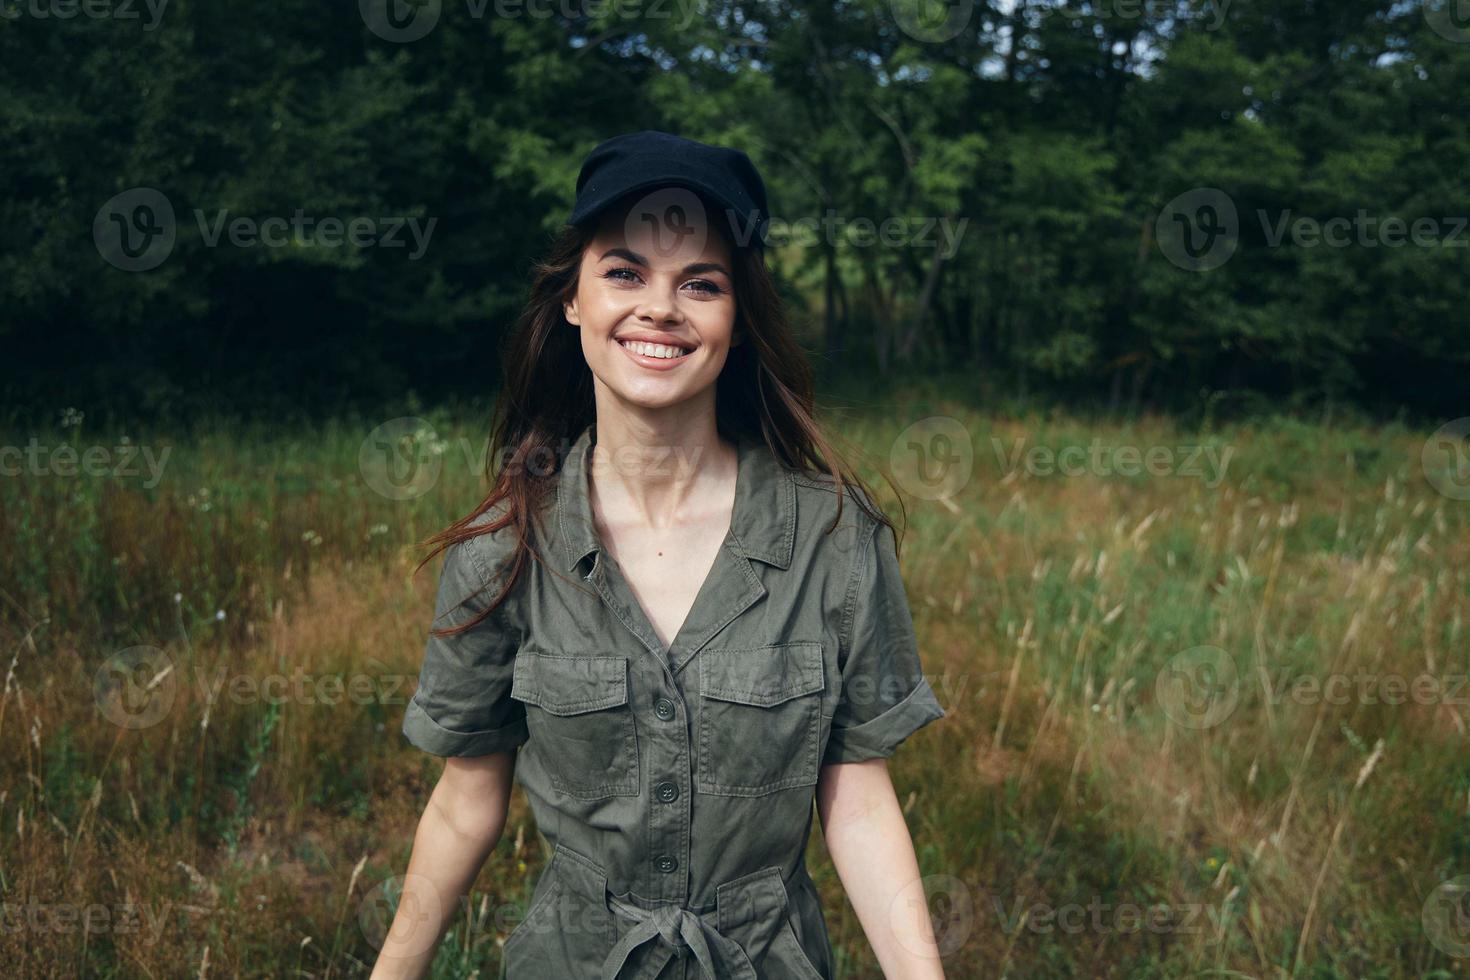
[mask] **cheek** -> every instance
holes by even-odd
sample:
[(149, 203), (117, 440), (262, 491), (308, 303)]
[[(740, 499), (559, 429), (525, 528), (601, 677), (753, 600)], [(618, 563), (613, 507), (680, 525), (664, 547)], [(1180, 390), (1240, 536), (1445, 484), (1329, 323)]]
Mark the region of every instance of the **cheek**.
[(587, 291), (579, 301), (579, 307), (583, 312), (581, 329), (584, 335), (607, 336), (623, 314), (621, 306), (616, 297), (594, 288)]
[(711, 382), (723, 373), (728, 359), (728, 348), (719, 352), (718, 355), (711, 357), (708, 363), (707, 375)]
[(710, 348), (718, 348), (723, 351), (728, 351), (732, 343), (736, 317), (733, 305), (728, 305), (720, 309), (711, 309), (705, 312), (695, 320), (699, 335), (703, 343)]

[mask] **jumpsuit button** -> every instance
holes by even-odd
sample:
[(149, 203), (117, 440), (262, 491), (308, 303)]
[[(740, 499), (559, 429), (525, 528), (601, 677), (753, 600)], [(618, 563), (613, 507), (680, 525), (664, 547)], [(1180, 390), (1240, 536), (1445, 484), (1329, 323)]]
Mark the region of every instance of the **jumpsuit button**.
[(675, 715), (675, 705), (670, 699), (661, 697), (655, 701), (654, 708), (656, 716), (660, 719), (666, 721), (672, 719)]
[(670, 855), (662, 855), (656, 859), (656, 866), (659, 871), (665, 873), (672, 873), (678, 866), (676, 859)]
[(655, 790), (657, 798), (660, 802), (668, 803), (677, 799), (679, 792), (677, 785), (672, 782), (665, 781), (658, 784)]

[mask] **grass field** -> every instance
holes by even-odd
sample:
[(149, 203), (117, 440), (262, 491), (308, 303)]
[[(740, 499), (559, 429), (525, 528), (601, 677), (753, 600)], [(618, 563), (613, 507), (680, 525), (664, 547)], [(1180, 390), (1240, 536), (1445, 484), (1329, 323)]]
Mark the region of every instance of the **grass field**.
[[(1454, 879), (1470, 873), (1470, 500), (1424, 461), (1427, 429), (1316, 426), (1287, 418), (1188, 432), (1161, 418), (1114, 424), (1064, 416), (996, 414), (921, 393), (833, 413), (830, 424), (884, 466), (896, 458), (907, 516), (902, 558), (926, 667), (949, 717), (906, 742), (890, 765), (928, 881), (949, 977), (1429, 977), (1470, 975), (1470, 901)], [(8, 474), (0, 478), (0, 633), (7, 676), (0, 708), (0, 973), (22, 977), (366, 976), (438, 762), (409, 746), (398, 732), (431, 614), (437, 562), (413, 576), (417, 543), (479, 500), (485, 408), (423, 411), (433, 466), (411, 483), (385, 481), (363, 440), (382, 418), (297, 429), (241, 424), (176, 431), (103, 431), (74, 414), (45, 431), (8, 431)], [(440, 951), (435, 977), (490, 977), (545, 858), (519, 791), (504, 835)], [(809, 863), (825, 899), (842, 978), (880, 975), (815, 831)]]

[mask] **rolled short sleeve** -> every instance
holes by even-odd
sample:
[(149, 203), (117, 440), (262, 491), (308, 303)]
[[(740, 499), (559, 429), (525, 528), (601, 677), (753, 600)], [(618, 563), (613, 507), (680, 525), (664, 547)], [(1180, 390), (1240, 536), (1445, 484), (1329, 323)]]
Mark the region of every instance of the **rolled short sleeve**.
[[(528, 741), (524, 705), (510, 697), (515, 656), (520, 644), (520, 630), (514, 625), (512, 596), (481, 622), (460, 633), (444, 636), (428, 636), (417, 690), (408, 704), (402, 727), (403, 734), (416, 747), (437, 756), (477, 756), (508, 751)], [(499, 584), (486, 588), (491, 578), (485, 559), (478, 552), (477, 538), (452, 544), (445, 552), (436, 602), (434, 628), (459, 625), (477, 617), (496, 596)]]
[(840, 654), (841, 690), (823, 760), (823, 765), (889, 757), (910, 734), (945, 715), (927, 678), (923, 675), (912, 618), (899, 569), (893, 529), (875, 521), (856, 559), (849, 586), (850, 625), (845, 631), (847, 639)]

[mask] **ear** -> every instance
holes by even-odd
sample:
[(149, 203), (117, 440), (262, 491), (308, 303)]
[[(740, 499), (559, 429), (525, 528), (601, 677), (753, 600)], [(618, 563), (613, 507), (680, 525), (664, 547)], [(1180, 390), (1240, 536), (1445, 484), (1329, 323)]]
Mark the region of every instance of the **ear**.
[(740, 327), (736, 327), (732, 333), (730, 344), (731, 349), (738, 346), (745, 340), (745, 333), (744, 329)]
[(577, 304), (575, 298), (564, 303), (563, 307), (564, 317), (569, 323), (575, 326), (580, 326), (580, 315), (577, 309)]

